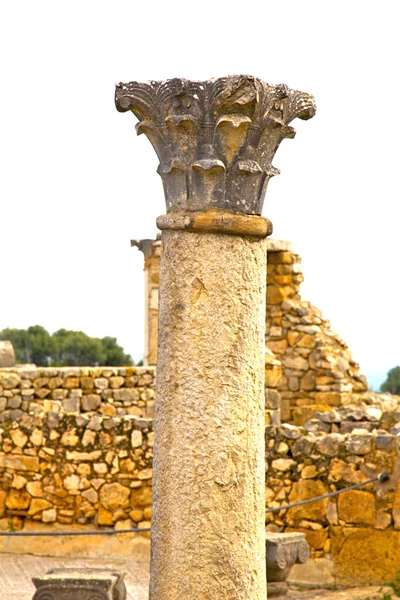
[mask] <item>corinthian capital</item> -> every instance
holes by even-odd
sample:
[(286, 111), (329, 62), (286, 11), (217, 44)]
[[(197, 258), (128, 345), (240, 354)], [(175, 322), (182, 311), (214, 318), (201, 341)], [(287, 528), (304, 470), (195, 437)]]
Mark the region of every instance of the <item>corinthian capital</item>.
[(297, 117), (305, 120), (314, 116), (316, 108), (313, 96), (289, 89), (286, 85), (270, 85), (252, 76), (237, 75), (203, 82), (180, 79), (143, 83), (134, 82), (117, 84), (115, 99), (119, 112), (132, 111), (139, 120), (137, 134), (146, 133), (156, 151), (160, 162), (158, 170), (164, 185), (167, 211), (199, 211), (211, 208), (231, 210), (247, 214), (261, 214), (265, 193), (269, 179), (280, 172), (272, 166), (272, 160), (281, 141), (286, 138), (294, 138), (295, 130), (288, 124)]

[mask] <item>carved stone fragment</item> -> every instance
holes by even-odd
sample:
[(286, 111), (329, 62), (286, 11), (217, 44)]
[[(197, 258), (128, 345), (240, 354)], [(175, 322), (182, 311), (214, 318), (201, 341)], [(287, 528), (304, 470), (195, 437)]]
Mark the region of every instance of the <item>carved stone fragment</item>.
[(287, 597), (287, 585), (286, 581), (290, 571), (294, 564), (298, 563), (305, 564), (309, 557), (309, 546), (305, 538), (305, 533), (266, 533), (266, 556), (267, 568), (268, 598), (283, 599)]
[(260, 215), (268, 182), (279, 170), (272, 166), (272, 161), (281, 140), (295, 137), (295, 130), (288, 124), (296, 118), (308, 119), (314, 116), (316, 108), (313, 96), (290, 89), (284, 84), (270, 85), (255, 77), (246, 75), (237, 75), (200, 82), (177, 78), (163, 81), (121, 83), (117, 85), (115, 99), (117, 108), (120, 112), (131, 111), (138, 117), (137, 134), (145, 133), (153, 145), (160, 160), (158, 171), (163, 181), (167, 210), (199, 211), (209, 208), (215, 208)]
[(125, 600), (127, 596), (126, 588), (123, 580), (125, 573), (102, 569), (73, 569), (64, 568), (50, 570), (42, 577), (37, 577), (33, 578), (33, 583), (37, 589), (32, 600), (79, 600), (113, 600)]

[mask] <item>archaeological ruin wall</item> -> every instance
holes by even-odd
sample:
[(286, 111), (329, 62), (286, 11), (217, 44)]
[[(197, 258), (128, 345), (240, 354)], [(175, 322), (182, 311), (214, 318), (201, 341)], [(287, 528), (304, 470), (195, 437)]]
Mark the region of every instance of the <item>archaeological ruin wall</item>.
[[(0, 530), (65, 527), (110, 528), (122, 529), (151, 526), (154, 393), (155, 368), (69, 368), (5, 369), (0, 372)], [(286, 424), (266, 427), (266, 509), (277, 508), (286, 504), (326, 494), (387, 472), (392, 476), (386, 484), (376, 483), (327, 499), (286, 510), (266, 514), (267, 531), (303, 531), (310, 545), (312, 560), (326, 559), (332, 566), (334, 577), (331, 583), (350, 584), (390, 580), (398, 567), (395, 559), (400, 550), (400, 429), (400, 411), (396, 397), (377, 396), (374, 406), (332, 408), (307, 422), (306, 429)], [(133, 534), (144, 539), (149, 533)]]
[[(300, 287), (303, 280), (301, 257), (294, 252), (290, 242), (272, 239), (267, 239), (267, 298), (266, 333), (266, 370), (274, 370), (273, 383), (266, 386), (275, 390), (272, 394), (267, 390), (267, 410), (273, 413), (272, 423), (279, 419), (283, 422), (292, 421), (301, 426), (318, 411), (326, 411), (332, 407), (363, 402), (368, 388), (367, 379), (361, 374), (359, 366), (353, 359), (346, 342), (331, 329), (329, 321), (324, 318), (320, 310), (307, 301), (301, 300)], [(145, 340), (145, 365), (155, 365), (157, 361), (157, 330), (158, 308), (159, 266), (161, 248), (161, 239), (132, 240), (131, 244), (144, 253), (146, 323)]]

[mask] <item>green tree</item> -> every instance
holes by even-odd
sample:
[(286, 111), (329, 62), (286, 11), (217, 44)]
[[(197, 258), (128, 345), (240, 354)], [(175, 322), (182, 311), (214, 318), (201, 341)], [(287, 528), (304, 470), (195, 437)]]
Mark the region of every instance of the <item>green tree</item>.
[(103, 350), (105, 357), (100, 364), (103, 366), (120, 366), (124, 365), (128, 366), (133, 364), (132, 358), (129, 354), (125, 354), (123, 348), (117, 344), (116, 338), (106, 336), (100, 340)]
[(388, 392), (396, 395), (400, 395), (400, 366), (396, 366), (388, 371), (386, 380), (380, 387), (380, 392)]
[(34, 363), (39, 366), (47, 366), (53, 353), (53, 342), (51, 337), (47, 330), (40, 325), (30, 326), (27, 330), (19, 329), (7, 328), (0, 331), (0, 339), (11, 341), (14, 347), (17, 363)]
[(101, 339), (88, 336), (85, 332), (61, 329), (51, 335), (41, 325), (30, 326), (27, 330), (7, 328), (0, 331), (0, 340), (10, 340), (13, 345), (18, 363), (34, 363), (39, 366), (57, 365), (62, 366), (124, 366), (133, 364), (131, 356), (124, 353), (123, 348), (117, 344), (116, 338), (106, 336)]
[(54, 346), (55, 351), (53, 363), (71, 366), (95, 366), (103, 364), (105, 355), (101, 341), (97, 338), (93, 338), (80, 331), (72, 331), (61, 329), (53, 334)]

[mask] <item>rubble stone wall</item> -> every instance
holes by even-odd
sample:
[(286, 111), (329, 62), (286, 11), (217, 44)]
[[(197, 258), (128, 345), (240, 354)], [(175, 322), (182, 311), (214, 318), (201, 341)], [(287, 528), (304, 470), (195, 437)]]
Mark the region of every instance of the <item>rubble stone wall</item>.
[(267, 347), (282, 364), (282, 375), (276, 386), (281, 396), (281, 417), (283, 421), (293, 420), (298, 424), (302, 424), (316, 412), (330, 410), (331, 407), (359, 403), (359, 396), (368, 390), (367, 380), (360, 372), (359, 366), (353, 359), (345, 341), (332, 331), (328, 320), (323, 317), (320, 310), (307, 301), (302, 301), (299, 291), (303, 279), (300, 256), (292, 252), (290, 244), (278, 242), (268, 250), (266, 341)]
[(154, 368), (117, 368), (7, 369), (0, 372), (0, 523), (3, 528), (20, 529), (26, 519), (45, 523), (110, 525), (119, 524), (128, 527), (147, 522), (151, 515), (151, 493), (154, 397), (155, 373)]
[(355, 429), (350, 433), (343, 435), (339, 433), (308, 433), (302, 428), (285, 424), (279, 427), (267, 426), (266, 431), (266, 507), (272, 508), (313, 498), (366, 481), (384, 472), (391, 475), (386, 483), (372, 483), (355, 490), (346, 491), (336, 496), (282, 511), (266, 514), (267, 531), (304, 531), (310, 545), (312, 558), (329, 557), (333, 562), (335, 583), (341, 585), (361, 585), (375, 582), (394, 581), (399, 567), (400, 541), (400, 437), (377, 428), (371, 432), (364, 429)]
[[(18, 530), (35, 523), (44, 527), (113, 527), (117, 529), (150, 526), (151, 513), (154, 388), (154, 369), (129, 367), (125, 369), (5, 369), (0, 375), (0, 530)], [(272, 508), (326, 494), (367, 480), (383, 472), (392, 475), (386, 484), (376, 483), (329, 498), (290, 509), (266, 514), (266, 526), (269, 531), (304, 531), (310, 544), (313, 558), (328, 557), (333, 561), (336, 583), (353, 585), (393, 580), (397, 573), (400, 548), (400, 424), (393, 424), (399, 417), (396, 398), (391, 397), (382, 408), (391, 408), (391, 419), (385, 417), (388, 412), (375, 406), (349, 409), (332, 409), (308, 423), (308, 430), (288, 424), (266, 427), (266, 508)]]
[[(318, 411), (326, 411), (334, 407), (360, 402), (359, 396), (368, 390), (367, 380), (361, 373), (358, 365), (353, 359), (346, 343), (331, 329), (329, 321), (323, 317), (321, 311), (310, 303), (301, 299), (300, 286), (303, 280), (300, 255), (294, 253), (291, 242), (268, 238), (267, 242), (266, 353), (266, 406), (270, 424), (275, 424), (280, 417), (283, 422), (292, 421), (301, 426)], [(145, 364), (155, 365), (157, 357), (157, 333), (159, 266), (162, 240), (134, 240), (130, 243), (142, 251), (145, 257), (146, 307), (146, 335)]]

